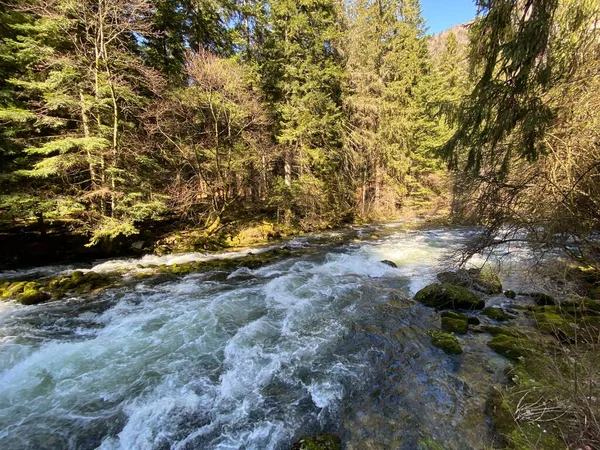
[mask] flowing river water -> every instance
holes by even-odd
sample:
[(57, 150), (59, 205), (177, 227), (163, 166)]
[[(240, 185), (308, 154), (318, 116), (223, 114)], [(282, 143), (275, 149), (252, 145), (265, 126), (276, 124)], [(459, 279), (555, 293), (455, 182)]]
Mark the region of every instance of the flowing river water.
[[(485, 397), (492, 384), (501, 379), (505, 361), (487, 348), (485, 335), (465, 335), (465, 354), (451, 357), (432, 346), (426, 330), (439, 328), (439, 314), (410, 300), (417, 290), (430, 283), (448, 263), (448, 256), (474, 232), (468, 229), (402, 230), (384, 226), (377, 231), (381, 238), (340, 242), (337, 234), (289, 241), (287, 246), (309, 248), (313, 250), (260, 268), (192, 274), (175, 280), (148, 279), (91, 297), (73, 298), (30, 307), (0, 301), (0, 449), (220, 449), (288, 449), (299, 436), (324, 432), (339, 433), (347, 449), (403, 449), (428, 448), (426, 443), (436, 442), (449, 449), (481, 448), (493, 438), (485, 410)], [(206, 258), (196, 254), (100, 262), (93, 270), (135, 269), (140, 262), (168, 263)], [(43, 275), (71, 270), (68, 266), (0, 273), (0, 278)], [(504, 272), (505, 287), (518, 289), (518, 270)], [(384, 258), (396, 262), (398, 270), (379, 262)], [(373, 230), (351, 231), (360, 235)], [(502, 303), (500, 296), (489, 301)]]

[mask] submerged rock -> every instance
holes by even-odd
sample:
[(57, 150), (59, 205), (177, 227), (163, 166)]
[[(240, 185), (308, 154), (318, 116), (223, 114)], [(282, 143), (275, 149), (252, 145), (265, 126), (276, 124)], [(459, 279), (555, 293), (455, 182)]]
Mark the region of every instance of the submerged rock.
[(394, 268), (398, 268), (397, 264), (392, 261), (386, 260), (382, 260), (381, 263), (391, 267)]
[(466, 288), (445, 283), (443, 284), (434, 284), (427, 286), (419, 291), (415, 296), (415, 300), (422, 303), (427, 306), (442, 309), (461, 309), (468, 310), (483, 309), (486, 303)]
[(342, 450), (342, 445), (341, 438), (334, 434), (323, 434), (309, 437), (302, 438), (298, 441), (292, 446), (291, 450)]
[(469, 269), (460, 269), (455, 272), (443, 272), (437, 275), (438, 280), (443, 283), (447, 283), (459, 286), (470, 288), (483, 293), (490, 294), (498, 294), (502, 293), (502, 285), (498, 276), (492, 269), (485, 265), (482, 269), (473, 268)]
[(445, 353), (454, 355), (461, 354), (463, 350), (457, 338), (453, 334), (445, 332), (433, 330), (430, 330), (428, 333), (432, 340), (432, 344), (436, 347), (442, 349)]

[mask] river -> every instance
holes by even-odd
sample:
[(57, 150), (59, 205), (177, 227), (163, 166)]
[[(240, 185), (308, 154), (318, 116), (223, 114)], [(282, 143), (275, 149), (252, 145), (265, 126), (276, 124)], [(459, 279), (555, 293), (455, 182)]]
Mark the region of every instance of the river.
[[(435, 275), (448, 265), (449, 255), (475, 231), (467, 229), (406, 230), (383, 226), (378, 229), (352, 230), (358, 238), (376, 231), (374, 239), (337, 242), (337, 233), (291, 240), (285, 245), (314, 250), (253, 270), (245, 268), (188, 275), (175, 280), (148, 279), (92, 297), (74, 298), (28, 307), (0, 301), (0, 449), (215, 449), (287, 449), (302, 435), (331, 432), (341, 435), (346, 449), (415, 449), (437, 442), (445, 448), (480, 448), (494, 439), (485, 412), (485, 397), (493, 382), (501, 379), (505, 361), (487, 348), (485, 335), (465, 335), (465, 354), (451, 357), (431, 345), (427, 330), (439, 328), (439, 314), (410, 300), (416, 291), (435, 280)], [(169, 263), (206, 257), (196, 254), (98, 262), (93, 268), (97, 271), (136, 267), (141, 262)], [(0, 278), (68, 272), (76, 267), (47, 267), (34, 270), (0, 273)], [(503, 272), (504, 287), (518, 288), (512, 271)], [(398, 270), (379, 262), (385, 259), (396, 262)], [(489, 301), (502, 303), (501, 296)]]

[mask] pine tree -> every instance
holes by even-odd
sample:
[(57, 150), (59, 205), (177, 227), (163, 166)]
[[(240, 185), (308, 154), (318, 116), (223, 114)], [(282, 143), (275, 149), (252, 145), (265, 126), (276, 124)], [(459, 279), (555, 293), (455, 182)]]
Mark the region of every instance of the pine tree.
[(302, 191), (302, 181), (321, 194), (321, 201), (326, 200), (325, 177), (332, 172), (338, 162), (338, 152), (341, 146), (341, 87), (343, 72), (338, 47), (340, 36), (340, 24), (337, 3), (331, 0), (275, 0), (270, 3), (270, 34), (266, 43), (261, 72), (265, 90), (274, 110), (275, 120), (278, 125), (275, 131), (276, 139), (282, 148), (283, 182), (289, 192), (294, 181)]
[[(15, 176), (25, 177), (51, 189), (41, 189), (38, 205), (50, 204), (46, 213), (65, 213), (64, 207), (51, 211), (66, 202), (73, 210), (86, 211), (86, 223), (92, 224), (96, 238), (134, 232), (133, 221), (141, 217), (143, 195), (128, 188), (135, 186), (132, 172), (124, 170), (128, 156), (127, 130), (135, 126), (135, 114), (145, 101), (140, 90), (148, 91), (157, 80), (150, 71), (143, 67), (133, 51), (133, 34), (146, 31), (144, 19), (148, 12), (148, 4), (143, 0), (124, 2), (103, 1), (86, 3), (65, 0), (51, 3), (40, 2), (31, 6), (35, 14), (32, 22), (12, 27), (21, 34), (10, 43), (15, 49), (16, 58), (28, 62), (21, 76), (8, 80), (13, 89), (20, 90), (27, 101), (29, 133), (22, 143), (30, 166), (14, 172)], [(161, 210), (154, 204), (154, 211)]]
[(418, 1), (399, 0), (391, 2), (358, 0), (350, 6), (351, 20), (346, 46), (350, 84), (346, 103), (351, 125), (348, 141), (358, 168), (360, 183), (359, 209), (364, 216), (375, 210), (385, 214), (393, 213), (413, 188), (415, 176), (419, 168), (419, 158), (424, 152), (420, 141), (429, 125), (434, 123), (426, 111), (430, 66), (430, 60)]

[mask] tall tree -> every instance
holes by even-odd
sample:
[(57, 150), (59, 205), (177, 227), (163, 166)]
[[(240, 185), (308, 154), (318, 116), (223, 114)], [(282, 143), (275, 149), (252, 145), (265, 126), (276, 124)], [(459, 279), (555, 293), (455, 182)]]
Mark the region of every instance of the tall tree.
[(9, 80), (10, 84), (23, 93), (28, 105), (30, 134), (24, 149), (32, 166), (18, 171), (15, 175), (31, 178), (51, 187), (40, 195), (48, 200), (65, 200), (88, 215), (87, 223), (93, 224), (97, 237), (134, 232), (133, 220), (143, 195), (129, 191), (132, 173), (124, 169), (130, 149), (127, 138), (131, 127), (135, 127), (136, 115), (144, 101), (141, 90), (150, 91), (159, 78), (143, 66), (132, 49), (135, 43), (134, 35), (146, 32), (149, 3), (144, 0), (121, 2), (106, 0), (84, 3), (67, 0), (35, 2), (30, 8), (34, 18), (32, 23), (20, 29), (24, 33), (12, 42), (20, 59), (29, 58), (27, 70), (20, 77)]
[(360, 211), (364, 216), (373, 212), (392, 213), (401, 204), (411, 188), (411, 178), (418, 169), (417, 155), (425, 151), (419, 148), (419, 140), (430, 119), (426, 111), (429, 76), (431, 67), (419, 1), (409, 0), (383, 1), (357, 0), (349, 6), (350, 23), (346, 43), (349, 77), (349, 91), (346, 101), (350, 122), (349, 147), (353, 153), (360, 183)]
[(320, 201), (327, 200), (324, 176), (331, 174), (338, 161), (338, 152), (341, 147), (341, 85), (343, 77), (343, 70), (338, 49), (340, 37), (340, 22), (338, 4), (332, 0), (272, 0), (270, 4), (270, 32), (263, 57), (262, 77), (267, 97), (273, 107), (276, 124), (275, 136), (282, 149), (283, 182), (289, 192), (296, 179), (300, 188), (303, 180), (313, 187), (313, 192), (322, 194)]

